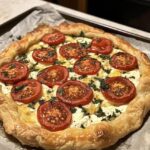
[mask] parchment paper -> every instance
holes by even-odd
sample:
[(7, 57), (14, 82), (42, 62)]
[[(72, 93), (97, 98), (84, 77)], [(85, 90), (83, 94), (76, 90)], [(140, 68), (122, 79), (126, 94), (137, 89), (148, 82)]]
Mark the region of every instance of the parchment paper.
[[(44, 23), (48, 23), (52, 25), (57, 25), (65, 21), (67, 21), (53, 8), (52, 8), (50, 4), (48, 4), (40, 7), (38, 7), (29, 15), (22, 21), (19, 23), (7, 33), (0, 37), (0, 50), (2, 50), (19, 37), (25, 35), (26, 33), (31, 31), (40, 24)], [(137, 131), (120, 140), (118, 143), (111, 147), (106, 150), (150, 150), (150, 120), (149, 113), (146, 118), (142, 127)], [(35, 148), (31, 148), (23, 146), (16, 140), (11, 136), (6, 135), (2, 126), (1, 124), (0, 127), (0, 150), (23, 150), (32, 149), (32, 150)], [(149, 52), (150, 44), (145, 42), (144, 42), (131, 38), (120, 35), (117, 35), (122, 37), (131, 43), (137, 48), (143, 51), (144, 52), (149, 56), (150, 56), (150, 50)]]

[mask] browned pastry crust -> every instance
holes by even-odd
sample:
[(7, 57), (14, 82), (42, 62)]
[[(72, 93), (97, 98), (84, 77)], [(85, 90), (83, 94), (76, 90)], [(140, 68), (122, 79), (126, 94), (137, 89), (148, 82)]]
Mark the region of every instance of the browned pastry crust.
[[(121, 138), (125, 136), (131, 132), (137, 129), (142, 125), (144, 117), (150, 109), (150, 78), (149, 74), (150, 70), (150, 61), (146, 55), (138, 50), (134, 48), (127, 42), (122, 39), (111, 34), (95, 28), (79, 23), (75, 23), (71, 24), (62, 24), (55, 28), (65, 34), (70, 34), (79, 35), (82, 30), (86, 37), (105, 37), (112, 40), (115, 47), (119, 48), (133, 55), (137, 58), (139, 66), (139, 70), (141, 75), (139, 84), (137, 87), (137, 96), (129, 104), (126, 111), (119, 116), (115, 120), (107, 122), (104, 121), (100, 123), (92, 125), (84, 129), (76, 128), (68, 128), (64, 130), (56, 132), (51, 132), (39, 126), (31, 125), (26, 124), (19, 119), (18, 108), (16, 103), (9, 97), (8, 97), (1, 92), (0, 95), (0, 119), (2, 120), (6, 133), (12, 135), (18, 139), (22, 144), (24, 144), (36, 147), (41, 147), (45, 149), (53, 149), (74, 150), (101, 149), (109, 146), (115, 143)], [(42, 25), (33, 31), (29, 33), (24, 37), (20, 40), (13, 43), (6, 49), (0, 54), (0, 65), (10, 61), (17, 55), (20, 53), (25, 53), (31, 45), (38, 42), (44, 34), (53, 32), (52, 28), (46, 25)]]

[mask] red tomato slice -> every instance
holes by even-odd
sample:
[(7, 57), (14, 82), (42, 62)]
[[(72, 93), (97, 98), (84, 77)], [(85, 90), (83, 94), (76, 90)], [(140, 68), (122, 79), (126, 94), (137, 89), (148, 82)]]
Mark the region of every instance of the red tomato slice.
[(71, 123), (72, 119), (72, 115), (68, 107), (64, 104), (60, 102), (56, 101), (57, 102), (46, 102), (39, 107), (37, 113), (37, 117), (40, 124), (47, 129), (51, 131), (57, 131), (62, 130), (68, 127)]
[(113, 44), (111, 40), (104, 38), (95, 38), (97, 39), (93, 39), (91, 44), (91, 48), (90, 46), (89, 51), (94, 53), (101, 54), (110, 54), (111, 53), (113, 48)]
[(136, 57), (132, 56), (131, 54), (122, 52), (119, 52), (115, 54), (111, 57), (110, 64), (111, 66), (117, 69), (129, 71), (134, 69), (138, 67), (137, 61)]
[(66, 82), (58, 88), (56, 95), (58, 99), (65, 103), (70, 105), (73, 106), (85, 105), (91, 102), (93, 98), (93, 92), (90, 87), (83, 83), (79, 81), (68, 81)]
[(47, 34), (43, 36), (42, 40), (43, 42), (48, 44), (51, 45), (57, 45), (64, 42), (65, 40), (65, 35), (63, 33), (59, 32), (55, 32), (53, 33)]
[(24, 64), (16, 61), (15, 61), (8, 63), (3, 65), (3, 66), (0, 67), (0, 81), (8, 84), (12, 84), (27, 78), (29, 73), (28, 67)]
[(40, 49), (34, 50), (33, 55), (32, 53), (32, 58), (33, 56), (34, 60), (41, 63), (50, 64), (54, 63), (57, 58), (57, 54), (55, 50), (52, 48), (45, 49), (44, 47), (44, 49)]
[(87, 55), (87, 50), (82, 48), (81, 48), (79, 43), (68, 43), (70, 44), (66, 44), (62, 46), (61, 46), (59, 51), (62, 56), (68, 59), (69, 58), (73, 58), (77, 59), (83, 57)]
[(129, 79), (122, 77), (110, 77), (112, 78), (107, 78), (105, 81), (109, 88), (107, 89), (102, 89), (101, 87), (102, 93), (107, 99), (108, 100), (114, 104), (119, 105), (125, 104), (131, 101), (136, 95), (136, 89), (134, 85)]
[(37, 80), (40, 82), (47, 85), (47, 86), (52, 87), (55, 85), (59, 85), (65, 82), (67, 79), (69, 75), (68, 69), (66, 67), (57, 65), (56, 65), (49, 67), (41, 71), (39, 75), (38, 73)]
[(27, 80), (21, 81), (14, 85), (12, 89), (11, 94), (12, 98), (16, 101), (18, 101), (26, 104), (39, 99), (41, 97), (42, 93), (42, 87), (41, 82), (40, 84), (37, 80), (31, 79), (32, 80)]
[(73, 67), (75, 73), (79, 74), (80, 75), (90, 75), (97, 74), (100, 69), (101, 65), (100, 62), (95, 59), (91, 58), (83, 57), (85, 58), (81, 58), (81, 59), (76, 61), (74, 65), (74, 69)]

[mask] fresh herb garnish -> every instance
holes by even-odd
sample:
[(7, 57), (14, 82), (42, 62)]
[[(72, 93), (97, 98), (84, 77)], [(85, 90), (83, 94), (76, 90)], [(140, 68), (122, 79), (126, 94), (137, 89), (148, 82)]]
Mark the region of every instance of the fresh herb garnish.
[(79, 35), (79, 36), (84, 37), (85, 35), (85, 34), (82, 30)]
[(12, 64), (9, 65), (9, 69), (17, 68), (16, 67), (16, 65), (12, 63)]
[(13, 92), (17, 92), (22, 90), (27, 86), (25, 85), (19, 85), (21, 86), (16, 86), (13, 91)]
[(57, 61), (56, 59), (55, 64), (64, 64), (66, 62), (62, 62), (58, 60)]
[(104, 60), (110, 60), (111, 57), (108, 55), (100, 55), (98, 56)]
[(35, 103), (29, 103), (28, 106), (29, 107), (33, 109), (35, 109)]
[(80, 127), (84, 129), (85, 129), (85, 127), (82, 123)]
[(87, 41), (83, 41), (85, 42), (82, 41), (80, 42), (78, 42), (81, 48), (87, 48), (91, 45), (90, 44), (89, 45)]
[(64, 89), (63, 88), (59, 88), (57, 92), (61, 95), (65, 94), (64, 93)]
[(128, 78), (135, 79), (135, 76), (131, 76)]
[(69, 79), (73, 80), (77, 80), (77, 78), (76, 77), (72, 77)]
[(38, 65), (38, 62), (37, 62), (30, 67), (30, 72), (35, 71), (37, 71), (40, 70), (35, 67)]
[(102, 70), (108, 74), (110, 74), (111, 70), (112, 69), (105, 69), (101, 64), (101, 68), (104, 69)]
[(106, 115), (100, 107), (97, 112), (94, 114), (98, 117), (102, 117), (106, 116)]
[(57, 53), (56, 52), (55, 50), (51, 51), (48, 51), (48, 56), (52, 57), (53, 56)]
[(117, 113), (120, 113), (121, 115), (121, 111), (119, 109), (115, 109), (116, 114)]
[(95, 90), (99, 90), (100, 89), (95, 86), (97, 85), (95, 85), (93, 80), (91, 80), (90, 83), (87, 84)]
[(52, 102), (56, 100), (56, 97), (51, 97), (50, 101), (52, 101)]
[(109, 85), (106, 83), (104, 79), (101, 80), (100, 88), (103, 90), (108, 90), (109, 89)]
[(103, 100), (94, 98), (95, 99), (91, 102), (94, 104), (96, 104), (100, 103), (101, 104)]
[(68, 68), (69, 73), (70, 72), (73, 72), (73, 68)]
[(40, 105), (44, 104), (45, 102), (45, 100), (42, 100), (42, 99), (38, 101)]
[(53, 91), (47, 90), (47, 94), (51, 93)]
[(8, 77), (8, 75), (9, 75), (7, 71), (2, 71), (1, 73), (5, 76), (3, 77)]
[(23, 63), (28, 63), (29, 61), (27, 59), (27, 55), (25, 54), (21, 54), (23, 55), (19, 55), (18, 60), (19, 61)]
[(78, 106), (83, 110), (81, 111), (85, 114), (83, 115), (89, 115), (89, 114), (85, 108), (81, 106)]
[(87, 75), (82, 75), (78, 77), (78, 79), (82, 79), (87, 77)]
[(74, 113), (78, 110), (75, 108), (70, 108), (70, 110), (73, 114)]

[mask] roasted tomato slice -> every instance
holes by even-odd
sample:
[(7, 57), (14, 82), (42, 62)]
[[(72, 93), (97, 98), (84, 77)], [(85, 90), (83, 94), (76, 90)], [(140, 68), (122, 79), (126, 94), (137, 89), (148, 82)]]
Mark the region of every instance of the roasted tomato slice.
[(51, 131), (57, 131), (62, 130), (68, 127), (71, 123), (72, 119), (72, 115), (69, 109), (66, 105), (61, 102), (55, 101), (57, 102), (46, 102), (39, 107), (37, 111), (37, 117), (40, 124), (47, 129)]
[(38, 62), (45, 63), (46, 64), (50, 64), (54, 63), (57, 58), (57, 54), (55, 50), (53, 48), (49, 48), (47, 49), (40, 49), (34, 50), (33, 54), (32, 55), (32, 56), (34, 59), (35, 60)]
[(135, 97), (136, 93), (136, 89), (134, 85), (129, 79), (122, 77), (110, 77), (112, 78), (108, 78), (105, 80), (105, 84), (109, 85), (107, 87), (109, 88), (105, 88), (101, 87), (102, 93), (107, 99), (108, 100), (114, 104), (119, 105), (125, 104), (129, 102)]
[(16, 101), (18, 101), (26, 104), (39, 99), (41, 97), (42, 93), (42, 87), (41, 82), (40, 84), (37, 80), (31, 79), (32, 80), (27, 80), (21, 81), (14, 85), (12, 89), (11, 94), (12, 98)]
[(28, 67), (26, 65), (16, 61), (12, 62), (5, 64), (1, 67), (0, 68), (0, 81), (4, 82), (5, 83), (11, 84), (15, 83), (19, 81), (27, 78), (29, 73)]
[(137, 61), (136, 57), (132, 56), (131, 54), (122, 52), (119, 52), (115, 54), (111, 57), (110, 64), (111, 66), (117, 69), (129, 71), (134, 69), (138, 67)]
[(43, 36), (42, 40), (43, 42), (48, 44), (51, 45), (57, 45), (64, 42), (65, 40), (65, 35), (63, 33), (59, 32), (55, 32), (53, 33), (47, 34)]
[(61, 46), (59, 51), (62, 56), (68, 59), (69, 58), (73, 58), (77, 59), (83, 57), (87, 55), (87, 50), (85, 48), (81, 48), (79, 43), (68, 43), (70, 44), (66, 44), (62, 46)]
[(40, 82), (47, 85), (47, 86), (51, 87), (55, 85), (59, 85), (65, 82), (67, 79), (69, 75), (68, 69), (66, 67), (58, 65), (54, 65), (54, 66), (49, 67), (43, 70), (38, 74), (37, 79)]
[(58, 99), (65, 103), (70, 105), (73, 106), (85, 105), (92, 101), (93, 97), (93, 92), (90, 87), (83, 83), (79, 81), (68, 81), (66, 82), (58, 88), (56, 95)]
[(95, 59), (87, 57), (83, 57), (85, 58), (82, 58), (76, 61), (74, 65), (74, 69), (73, 67), (75, 73), (82, 75), (91, 75), (95, 74), (99, 71), (101, 66), (100, 62)]
[(96, 38), (92, 40), (91, 47), (90, 46), (89, 51), (94, 53), (101, 54), (107, 54), (111, 53), (113, 48), (113, 44), (111, 40), (104, 38)]

